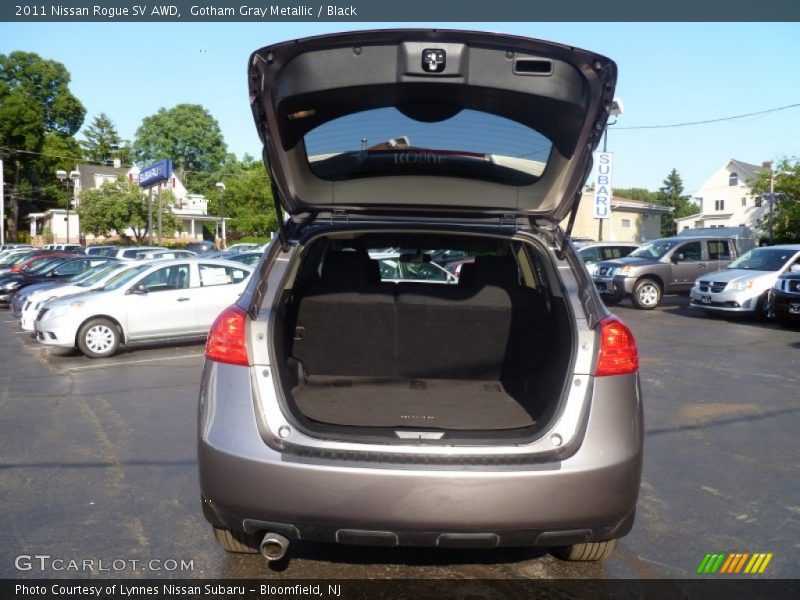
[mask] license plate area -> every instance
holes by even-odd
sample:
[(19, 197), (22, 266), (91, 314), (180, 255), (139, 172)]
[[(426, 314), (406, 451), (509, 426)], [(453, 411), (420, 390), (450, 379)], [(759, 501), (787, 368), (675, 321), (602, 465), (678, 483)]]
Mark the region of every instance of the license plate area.
[(700, 300), (701, 304), (705, 304), (710, 305), (711, 303), (711, 296), (709, 295), (701, 295), (701, 299)]

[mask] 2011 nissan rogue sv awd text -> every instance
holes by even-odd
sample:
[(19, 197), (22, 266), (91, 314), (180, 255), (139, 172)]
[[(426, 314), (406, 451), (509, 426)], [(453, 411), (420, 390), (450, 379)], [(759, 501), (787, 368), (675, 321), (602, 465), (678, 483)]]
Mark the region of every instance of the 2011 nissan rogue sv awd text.
[[(507, 35), (438, 30), (396, 30), (337, 34), (282, 43), (256, 51), (249, 60), (250, 99), (277, 203), (289, 216), (239, 300), (220, 315), (209, 333), (199, 404), (199, 464), (203, 511), (224, 550), (261, 553), (269, 560), (281, 559), (292, 539), (368, 545), (462, 547), (532, 546), (550, 548), (569, 560), (603, 560), (632, 528), (641, 475), (643, 427), (636, 343), (629, 329), (605, 309), (584, 266), (558, 224), (572, 215), (591, 165), (591, 155), (604, 130), (615, 87), (616, 64), (607, 58), (571, 47)], [(431, 263), (436, 256), (474, 256), (455, 279)]]

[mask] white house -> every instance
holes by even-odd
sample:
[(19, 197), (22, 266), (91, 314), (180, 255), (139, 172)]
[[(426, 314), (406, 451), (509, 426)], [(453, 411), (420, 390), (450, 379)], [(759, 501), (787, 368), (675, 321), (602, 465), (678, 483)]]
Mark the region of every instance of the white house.
[(755, 231), (758, 227), (758, 222), (763, 216), (767, 208), (766, 203), (762, 203), (761, 198), (754, 195), (748, 186), (748, 181), (755, 179), (762, 167), (737, 160), (731, 158), (707, 180), (695, 193), (693, 199), (700, 204), (700, 212), (692, 215), (675, 219), (678, 232), (691, 228), (711, 227), (713, 228), (746, 226)]
[[(202, 195), (189, 193), (175, 173), (170, 180), (161, 183), (154, 188), (154, 202), (160, 191), (170, 189), (175, 197), (175, 202), (172, 206), (172, 211), (183, 223), (183, 232), (164, 232), (165, 237), (174, 237), (190, 241), (203, 240), (203, 223), (210, 222), (216, 225), (219, 221), (219, 217), (207, 214), (207, 199)], [(46, 212), (29, 214), (31, 240), (44, 242), (44, 234), (47, 229), (55, 242), (74, 242), (83, 241), (84, 237), (80, 232), (80, 224), (78, 214), (73, 210), (69, 210), (69, 227), (67, 227), (67, 211), (63, 209), (51, 209)], [(113, 182), (120, 176), (124, 176), (130, 181), (138, 182), (140, 169), (137, 165), (128, 168), (120, 166), (118, 160), (114, 166), (79, 164), (76, 168), (80, 176), (75, 180), (73, 207), (79, 205), (80, 194), (83, 190), (96, 188), (107, 182)], [(90, 242), (95, 239), (91, 234), (84, 238)], [(133, 235), (133, 231), (127, 231), (127, 235)], [(154, 229), (158, 226), (154, 222)]]

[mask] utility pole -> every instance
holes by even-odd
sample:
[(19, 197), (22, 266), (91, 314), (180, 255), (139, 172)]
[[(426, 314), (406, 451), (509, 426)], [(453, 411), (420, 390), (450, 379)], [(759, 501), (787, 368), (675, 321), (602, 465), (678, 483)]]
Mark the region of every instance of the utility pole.
[(161, 189), (159, 186), (158, 195), (158, 243), (160, 247), (162, 244), (162, 211), (163, 213), (162, 204), (162, 200)]
[(148, 190), (148, 223), (147, 227), (148, 229), (148, 235), (149, 245), (152, 246), (153, 244), (153, 217), (152, 212), (153, 194), (153, 190), (151, 185)]

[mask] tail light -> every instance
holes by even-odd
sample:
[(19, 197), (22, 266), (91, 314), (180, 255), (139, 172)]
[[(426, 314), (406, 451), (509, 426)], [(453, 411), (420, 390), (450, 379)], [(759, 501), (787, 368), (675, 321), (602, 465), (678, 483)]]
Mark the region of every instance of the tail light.
[(601, 339), (598, 360), (595, 375), (599, 377), (604, 376), (627, 374), (637, 372), (639, 364), (638, 353), (634, 336), (622, 320), (614, 316), (610, 316), (600, 321)]
[(245, 366), (249, 365), (245, 336), (246, 312), (237, 306), (233, 305), (226, 308), (216, 319), (211, 327), (206, 346), (205, 358), (219, 362)]

